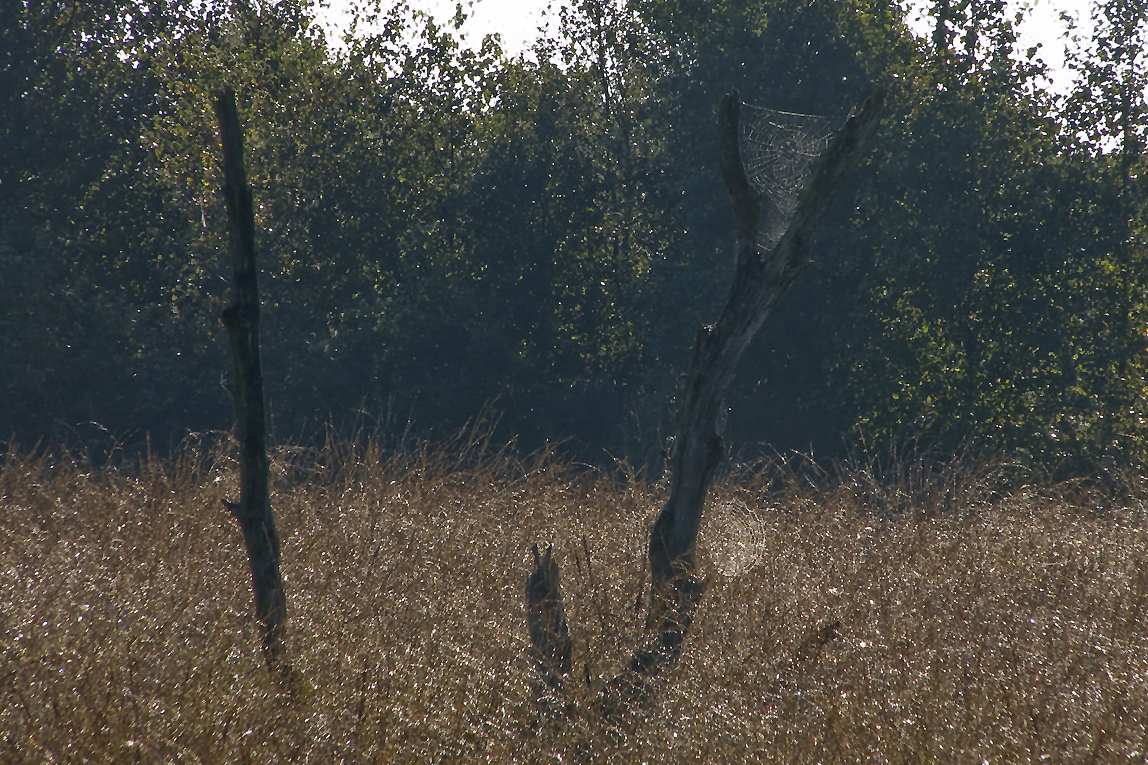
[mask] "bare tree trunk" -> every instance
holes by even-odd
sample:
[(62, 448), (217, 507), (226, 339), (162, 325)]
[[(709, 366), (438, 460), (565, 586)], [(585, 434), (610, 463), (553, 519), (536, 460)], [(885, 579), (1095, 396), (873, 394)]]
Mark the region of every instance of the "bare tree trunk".
[(672, 481), (670, 497), (654, 524), (648, 549), (653, 579), (648, 629), (661, 633), (653, 655), (635, 663), (634, 669), (652, 676), (677, 660), (681, 634), (687, 627), (704, 588), (696, 577), (695, 547), (708, 488), (726, 450), (718, 428), (722, 403), (742, 354), (764, 321), (811, 262), (810, 253), (814, 238), (840, 187), (860, 157), (877, 126), (885, 92), (880, 89), (839, 129), (821, 156), (784, 235), (770, 254), (759, 249), (757, 234), (761, 205), (760, 193), (749, 182), (740, 155), (738, 124), (741, 102), (736, 90), (721, 99), (718, 111), (719, 149), (723, 179), (729, 192), (736, 219), (738, 241), (735, 271), (727, 302), (715, 325), (699, 327), (679, 413), (671, 461)]
[(235, 369), (235, 381), (229, 386), (236, 408), (240, 455), (240, 499), (238, 503), (224, 502), (241, 526), (251, 567), (256, 617), (263, 626), (263, 650), (269, 669), (289, 676), (290, 668), (281, 659), (281, 639), (286, 619), (286, 603), (280, 569), (280, 544), (269, 500), (269, 458), (267, 454), (264, 398), (259, 345), (260, 299), (258, 294), (253, 203), (245, 169), (243, 139), (233, 91), (226, 89), (215, 94), (214, 107), (220, 131), (223, 154), (224, 190), (230, 224), (230, 235), (236, 289), (235, 302), (223, 311), (222, 319), (229, 335)]
[[(741, 355), (764, 321), (809, 263), (813, 239), (843, 182), (858, 161), (878, 124), (885, 93), (880, 89), (838, 130), (821, 156), (782, 238), (770, 253), (760, 250), (757, 238), (762, 196), (749, 182), (740, 155), (739, 137), (740, 95), (735, 91), (722, 98), (717, 112), (721, 169), (734, 209), (738, 239), (737, 260), (729, 297), (715, 325), (699, 328), (684, 388), (671, 461), (672, 481), (670, 497), (653, 525), (649, 547), (652, 582), (646, 641), (635, 653), (628, 670), (611, 681), (598, 701), (609, 714), (650, 696), (649, 681), (672, 668), (680, 656), (682, 643), (704, 591), (704, 582), (697, 576), (695, 550), (706, 498), (715, 471), (726, 451), (719, 429), (721, 407)], [(544, 577), (549, 587), (558, 592), (558, 570), (548, 551), (545, 561), (538, 560), (531, 581)], [(562, 617), (559, 600), (545, 618), (552, 624)], [(835, 623), (817, 631), (827, 642), (836, 631)]]

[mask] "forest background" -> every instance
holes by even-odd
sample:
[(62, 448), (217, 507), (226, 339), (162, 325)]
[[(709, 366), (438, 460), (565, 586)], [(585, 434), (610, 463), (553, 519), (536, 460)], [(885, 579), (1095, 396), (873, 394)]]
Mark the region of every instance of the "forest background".
[(401, 4), (369, 10), (340, 46), (328, 46), (307, 0), (273, 3), (117, 0), (78, 3), (29, 0), (0, 8), (0, 437), (19, 444), (68, 444), (101, 461), (112, 448), (169, 450), (192, 435), (229, 429), (234, 413), (221, 381), (230, 365), (220, 314), (229, 284), (226, 227), (209, 93), (224, 84), (237, 88), (256, 199), (264, 293), (263, 356), (273, 433), (280, 442), (312, 440), (327, 427), (435, 437), (485, 413), (525, 450), (558, 441), (581, 460), (657, 461), (694, 330), (716, 316), (732, 269), (733, 222), (717, 167), (713, 107), (734, 86), (750, 104), (842, 119), (878, 85), (890, 86), (889, 110), (868, 166), (857, 170), (817, 242), (812, 266), (751, 346), (730, 396), (727, 437), (737, 455), (792, 449), (825, 457), (923, 444), (946, 453), (1008, 456), (1057, 478), (1141, 468), (1148, 453), (1145, 412), (1148, 323), (1144, 194), (1146, 1), (1108, 0), (1094, 6), (1095, 32), (1068, 51), (1078, 84), (1064, 96), (1047, 91), (1035, 51), (1016, 50), (1015, 19), (1002, 0), (935, 0), (929, 37), (913, 35), (898, 4), (879, 0), (581, 0), (562, 12), (557, 29), (528, 55), (507, 56), (492, 37), (474, 50), (456, 42), (465, 13), (444, 28)]

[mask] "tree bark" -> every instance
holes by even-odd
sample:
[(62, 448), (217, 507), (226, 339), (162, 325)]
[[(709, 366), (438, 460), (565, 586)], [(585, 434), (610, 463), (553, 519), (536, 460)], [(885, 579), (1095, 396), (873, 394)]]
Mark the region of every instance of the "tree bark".
[(536, 544), (533, 548), (535, 570), (528, 578), (526, 587), (527, 621), (535, 668), (535, 677), (532, 688), (540, 719), (550, 718), (565, 710), (567, 684), (572, 672), (571, 654), (572, 647), (562, 599), (557, 562), (552, 558), (553, 548), (549, 546), (544, 556), (540, 555)]
[(240, 499), (238, 503), (224, 502), (240, 525), (246, 546), (252, 575), (255, 613), (263, 628), (262, 645), (268, 668), (289, 675), (290, 669), (281, 658), (281, 641), (286, 619), (286, 602), (280, 569), (280, 544), (269, 500), (269, 459), (266, 448), (266, 424), (259, 342), (260, 304), (257, 279), (253, 201), (245, 170), (243, 139), (233, 91), (226, 89), (215, 94), (214, 107), (220, 131), (223, 156), (224, 192), (228, 214), (235, 283), (235, 302), (223, 311), (222, 319), (229, 336), (235, 370), (235, 380), (228, 386), (235, 404), (240, 455)]
[[(750, 184), (740, 157), (738, 126), (741, 103), (737, 90), (722, 98), (718, 111), (719, 148), (722, 172), (734, 209), (738, 239), (735, 272), (728, 299), (715, 325), (700, 327), (696, 337), (692, 361), (685, 383), (671, 460), (672, 481), (670, 497), (653, 526), (649, 550), (653, 581), (648, 628), (664, 633), (686, 628), (703, 591), (696, 577), (695, 549), (705, 501), (715, 470), (726, 452), (718, 426), (722, 404), (742, 354), (764, 321), (811, 262), (810, 253), (814, 238), (840, 187), (857, 162), (876, 129), (884, 100), (884, 90), (879, 90), (839, 129), (821, 156), (784, 235), (770, 254), (758, 247), (757, 232), (761, 206), (760, 193)], [(662, 651), (655, 664), (673, 664), (678, 651)]]
[[(602, 710), (612, 715), (650, 697), (650, 680), (672, 669), (680, 657), (683, 641), (704, 591), (704, 582), (697, 576), (695, 550), (706, 498), (715, 471), (726, 451), (718, 426), (723, 401), (741, 356), (767, 316), (773, 311), (798, 276), (810, 265), (810, 251), (815, 236), (836, 195), (877, 128), (886, 93), (879, 88), (836, 133), (817, 164), (783, 236), (770, 253), (761, 251), (757, 238), (762, 196), (749, 182), (740, 156), (739, 133), (740, 97), (736, 90), (721, 99), (718, 111), (720, 163), (735, 215), (738, 239), (735, 272), (728, 299), (715, 325), (699, 328), (679, 410), (670, 465), (672, 480), (670, 496), (653, 525), (649, 546), (652, 581), (646, 640), (637, 650), (627, 670), (607, 684), (598, 701)], [(549, 553), (543, 562), (535, 551), (536, 569), (530, 581), (544, 581), (557, 593), (559, 572)], [(821, 647), (836, 633), (836, 623), (818, 629)], [(549, 618), (555, 622), (560, 610)]]

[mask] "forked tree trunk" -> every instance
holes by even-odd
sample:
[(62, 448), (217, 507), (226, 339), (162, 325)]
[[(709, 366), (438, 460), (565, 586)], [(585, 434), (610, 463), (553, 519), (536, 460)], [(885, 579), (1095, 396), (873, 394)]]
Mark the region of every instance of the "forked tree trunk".
[(259, 345), (260, 302), (257, 279), (253, 201), (245, 170), (243, 139), (233, 91), (226, 89), (215, 94), (214, 107), (220, 131), (223, 155), (224, 191), (228, 214), (235, 283), (235, 302), (223, 311), (222, 319), (229, 336), (235, 370), (235, 380), (228, 386), (235, 404), (240, 452), (240, 498), (238, 503), (224, 502), (241, 526), (251, 568), (256, 616), (263, 628), (262, 646), (269, 669), (284, 675), (290, 675), (290, 668), (281, 657), (281, 641), (286, 619), (286, 603), (280, 569), (280, 544), (269, 500), (269, 459), (266, 448), (265, 409)]
[[(722, 98), (718, 110), (720, 164), (735, 214), (738, 241), (735, 271), (728, 299), (715, 325), (699, 328), (677, 418), (671, 466), (672, 480), (670, 497), (654, 522), (649, 547), (652, 582), (646, 641), (635, 654), (628, 670), (609, 683), (607, 703), (641, 700), (648, 695), (648, 681), (673, 667), (680, 655), (682, 643), (705, 587), (697, 575), (695, 550), (706, 498), (715, 470), (726, 452), (718, 427), (722, 404), (740, 357), (759, 328), (798, 277), (809, 266), (812, 242), (840, 187), (861, 156), (877, 127), (885, 93), (880, 89), (837, 131), (820, 158), (783, 236), (771, 252), (762, 252), (757, 241), (762, 196), (749, 182), (740, 155), (739, 135), (740, 95), (735, 91)], [(553, 595), (543, 603), (552, 603), (558, 611), (540, 620), (549, 624), (563, 623), (557, 566), (547, 554), (545, 578)], [(548, 632), (531, 630), (537, 651), (554, 652)], [(533, 578), (536, 582), (542, 569), (541, 562)], [(818, 631), (831, 636), (833, 629)]]
[[(735, 91), (722, 98), (718, 110), (719, 149), (722, 173), (735, 213), (738, 243), (735, 271), (728, 299), (715, 325), (698, 328), (692, 361), (685, 383), (671, 459), (672, 480), (670, 497), (653, 526), (649, 552), (653, 580), (649, 629), (666, 633), (684, 632), (701, 595), (702, 586), (696, 577), (695, 548), (706, 498), (715, 470), (726, 452), (718, 427), (723, 400), (745, 348), (800, 274), (811, 264), (810, 253), (814, 238), (839, 189), (861, 155), (878, 124), (885, 93), (880, 89), (838, 130), (820, 158), (783, 237), (769, 254), (757, 245), (762, 196), (749, 182), (741, 159), (739, 139), (740, 95)], [(667, 642), (659, 655), (633, 668), (648, 673), (676, 660), (681, 635)]]

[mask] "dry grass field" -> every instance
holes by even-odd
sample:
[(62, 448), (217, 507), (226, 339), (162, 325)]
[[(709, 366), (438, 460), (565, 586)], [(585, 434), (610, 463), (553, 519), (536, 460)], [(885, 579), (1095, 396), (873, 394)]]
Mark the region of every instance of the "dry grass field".
[[(623, 724), (596, 719), (589, 703), (579, 703), (568, 722), (534, 729), (523, 597), (532, 543), (553, 543), (561, 566), (582, 702), (626, 660), (640, 637), (646, 533), (666, 488), (639, 476), (579, 469), (543, 455), (525, 459), (466, 438), (445, 447), (384, 455), (372, 447), (334, 443), (318, 451), (281, 449), (275, 454), (273, 504), (281, 534), (290, 619), (287, 648), (298, 679), (284, 688), (263, 669), (242, 536), (220, 500), (237, 494), (237, 468), (227, 448), (187, 448), (179, 459), (97, 471), (66, 459), (9, 454), (0, 473), (0, 757), (3, 763), (351, 763), (528, 762), (1041, 763), (1144, 762), (1148, 751), (1148, 647), (1145, 506), (1139, 499), (1097, 504), (1072, 487), (1003, 488), (994, 471), (908, 465), (880, 480), (862, 466), (823, 476), (816, 487), (778, 461), (730, 471), (716, 488), (702, 535), (709, 587), (679, 665), (650, 704)], [(815, 660), (793, 661), (805, 636), (835, 618), (839, 634)]]

